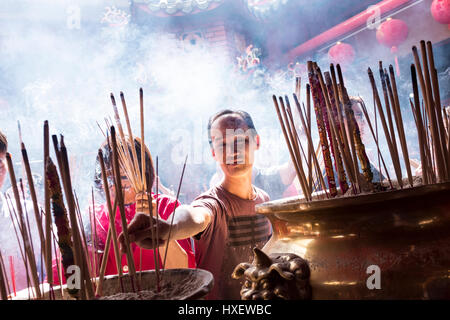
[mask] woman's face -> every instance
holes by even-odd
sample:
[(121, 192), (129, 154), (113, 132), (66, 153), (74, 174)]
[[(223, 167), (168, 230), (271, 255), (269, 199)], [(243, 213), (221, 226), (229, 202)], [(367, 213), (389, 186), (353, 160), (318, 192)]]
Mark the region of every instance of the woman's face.
[[(123, 191), (124, 200), (124, 204), (127, 205), (131, 204), (135, 202), (135, 197), (136, 195), (134, 190), (132, 187), (131, 183), (124, 172), (121, 168), (120, 172), (122, 189)], [(113, 178), (114, 177), (110, 176), (111, 186), (110, 184), (110, 189), (111, 197), (115, 198), (116, 193), (115, 192), (115, 187), (113, 182)]]

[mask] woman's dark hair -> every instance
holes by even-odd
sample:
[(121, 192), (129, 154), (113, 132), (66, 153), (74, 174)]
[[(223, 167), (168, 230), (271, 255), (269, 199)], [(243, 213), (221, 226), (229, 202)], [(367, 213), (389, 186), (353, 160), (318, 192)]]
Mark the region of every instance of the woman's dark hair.
[[(102, 144), (101, 149), (103, 154), (103, 158), (108, 177), (112, 177), (112, 171), (113, 155), (112, 150), (107, 140)], [(148, 173), (150, 181), (150, 188), (153, 184), (155, 179), (155, 172), (153, 162), (148, 148), (144, 144), (145, 150), (145, 161), (146, 173)], [(103, 187), (102, 188), (103, 183), (100, 162), (99, 157), (97, 154), (96, 161), (94, 177), (94, 182), (95, 186), (98, 191), (102, 191)], [(137, 159), (139, 166), (139, 171), (142, 175), (141, 162), (141, 140), (135, 137), (134, 142), (135, 146)], [(127, 144), (132, 161), (133, 160), (132, 149), (129, 141), (127, 139)]]
[(240, 110), (235, 110), (225, 109), (213, 115), (209, 118), (207, 130), (208, 134), (208, 141), (211, 147), (212, 147), (211, 127), (212, 127), (213, 122), (223, 115), (238, 115), (244, 120), (248, 127), (248, 129), (253, 129), (251, 130), (254, 135), (257, 135), (256, 129), (254, 125), (253, 121), (250, 115), (246, 111)]
[(8, 143), (6, 135), (4, 135), (0, 130), (0, 153), (6, 153), (7, 149)]

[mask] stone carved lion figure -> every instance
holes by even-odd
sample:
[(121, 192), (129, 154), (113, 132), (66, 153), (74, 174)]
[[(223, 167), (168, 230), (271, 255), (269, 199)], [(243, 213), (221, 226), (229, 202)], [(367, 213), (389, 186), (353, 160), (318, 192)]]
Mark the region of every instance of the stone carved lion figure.
[(245, 281), (240, 292), (242, 300), (274, 300), (278, 299), (289, 300), (296, 300), (311, 299), (311, 287), (309, 283), (310, 270), (306, 261), (297, 255), (289, 253), (278, 253), (267, 255), (258, 248), (254, 248), (254, 260), (252, 264), (248, 263), (241, 263), (236, 266), (232, 274), (232, 278), (239, 279), (245, 276)]

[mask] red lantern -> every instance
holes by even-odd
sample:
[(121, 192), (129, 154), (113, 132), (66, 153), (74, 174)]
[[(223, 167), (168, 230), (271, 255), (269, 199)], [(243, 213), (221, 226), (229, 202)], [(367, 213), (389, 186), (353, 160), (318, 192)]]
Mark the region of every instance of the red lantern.
[(434, 19), (438, 22), (442, 24), (450, 24), (450, 0), (434, 0), (431, 5), (431, 12)]
[(329, 49), (328, 54), (331, 63), (335, 64), (339, 64), (342, 66), (344, 66), (352, 63), (355, 57), (355, 52), (352, 46), (349, 44), (338, 42), (337, 43)]
[[(378, 42), (390, 48), (392, 53), (394, 54), (398, 51), (397, 47), (407, 39), (408, 35), (408, 26), (403, 20), (389, 18), (380, 25), (376, 33), (376, 37)], [(399, 75), (400, 73), (397, 56), (395, 54), (395, 62), (397, 74)]]

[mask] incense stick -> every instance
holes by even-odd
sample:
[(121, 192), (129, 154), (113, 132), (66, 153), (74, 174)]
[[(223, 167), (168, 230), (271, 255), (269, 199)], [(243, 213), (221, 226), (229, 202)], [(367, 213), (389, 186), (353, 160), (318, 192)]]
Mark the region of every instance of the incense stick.
[[(172, 214), (170, 226), (168, 235), (166, 245), (164, 256), (163, 264), (164, 268), (166, 265), (166, 261), (169, 244), (171, 234), (175, 215), (177, 206), (178, 206), (178, 201), (182, 183), (186, 166), (188, 156), (187, 154), (184, 162), (182, 171), (180, 179), (178, 186), (175, 203), (174, 209)], [(164, 277), (164, 273), (163, 272), (162, 278)]]
[(2, 300), (8, 300), (8, 295), (6, 283), (7, 283), (6, 276), (6, 272), (4, 272), (4, 269), (3, 258), (0, 250), (0, 296)]
[(10, 179), (13, 190), (14, 196), (16, 202), (16, 206), (20, 220), (20, 224), (22, 232), (23, 240), (24, 240), (25, 254), (29, 260), (31, 272), (32, 279), (36, 294), (38, 299), (42, 298), (39, 286), (39, 281), (34, 254), (31, 250), (30, 244), (30, 240), (28, 236), (27, 232), (25, 232), (25, 225), (23, 217), (23, 213), (19, 194), (17, 186), (17, 183), (13, 166), (11, 156), (8, 152), (6, 158), (8, 166), (8, 170), (10, 175)]
[[(307, 119), (308, 129), (309, 133), (311, 133), (311, 105), (310, 90), (310, 86), (309, 84), (310, 83), (306, 84), (306, 94), (307, 108), (305, 114)], [(308, 141), (308, 161), (309, 165), (308, 170), (309, 175), (308, 173), (309, 187), (311, 191), (312, 189), (313, 184), (312, 171), (312, 156), (314, 152), (314, 149), (312, 144), (311, 147)], [(301, 112), (297, 104), (297, 108), (299, 112), (300, 114)]]
[(156, 212), (155, 216), (156, 220), (156, 229), (155, 236), (156, 244), (154, 252), (154, 254), (157, 257), (155, 266), (156, 276), (157, 292), (161, 291), (160, 290), (160, 276), (159, 271), (160, 268), (159, 263), (160, 259), (159, 246), (159, 160), (157, 155), (156, 157), (156, 208)]
[(429, 158), (427, 157), (425, 144), (424, 127), (420, 110), (420, 105), (418, 88), (416, 70), (414, 64), (411, 64), (411, 74), (413, 91), (414, 99), (414, 105), (413, 105), (415, 113), (416, 123), (418, 135), (419, 148), (421, 160), (422, 172), (423, 183), (428, 184), (430, 183), (429, 179), (429, 175), (428, 171), (433, 169), (429, 167), (428, 162)]
[(144, 129), (144, 110), (143, 95), (143, 91), (141, 87), (139, 91), (140, 95), (140, 114), (141, 134), (141, 175), (142, 187), (142, 191), (146, 191), (145, 170), (146, 166), (145, 161), (145, 150)]
[[(349, 138), (346, 131), (342, 108), (344, 104), (342, 99), (340, 97), (339, 90), (336, 78), (335, 69), (333, 64), (330, 64), (330, 70), (332, 86), (335, 104), (334, 108), (337, 112), (338, 120), (339, 125), (337, 129), (340, 131), (340, 138), (343, 143), (343, 150), (344, 158), (347, 162), (346, 168), (349, 179), (352, 185), (353, 192), (356, 193), (356, 187), (358, 184), (358, 180), (355, 174), (355, 170), (351, 168), (356, 168), (354, 166), (351, 151), (349, 143)], [(339, 77), (342, 78), (342, 72)], [(340, 67), (338, 71), (340, 72)]]
[(117, 195), (114, 201), (114, 205), (115, 206), (111, 207), (111, 200), (109, 187), (106, 170), (104, 162), (103, 154), (101, 149), (99, 149), (98, 154), (99, 161), (101, 166), (102, 178), (104, 189), (107, 207), (108, 210), (109, 224), (111, 227), (112, 236), (116, 265), (118, 273), (119, 281), (122, 282), (122, 268), (120, 256), (120, 252), (118, 242), (117, 232), (115, 226), (115, 218), (117, 210), (116, 208), (117, 204)]
[(60, 146), (62, 169), (61, 174), (65, 177), (63, 181), (67, 204), (68, 204), (69, 217), (73, 235), (75, 254), (75, 260), (81, 270), (82, 279), (81, 284), (82, 298), (86, 289), (86, 295), (89, 300), (95, 298), (91, 280), (88, 273), (88, 265), (85, 257), (82, 253), (82, 247), (80, 235), (80, 230), (77, 222), (75, 208), (75, 204), (72, 185), (71, 181), (69, 164), (67, 154), (67, 150), (64, 143), (63, 137), (61, 137)]
[[(21, 147), (22, 157), (23, 161), (23, 165), (24, 165), (28, 183), (30, 194), (32, 200), (34, 212), (41, 244), (41, 248), (45, 251), (45, 245), (46, 247), (45, 238), (44, 231), (43, 231), (41, 218), (39, 212), (39, 205), (38, 205), (36, 193), (32, 175), (28, 157), (26, 148), (22, 142)], [(48, 273), (50, 271), (46, 269)], [(46, 266), (48, 267), (48, 263)]]
[[(300, 115), (301, 122), (307, 138), (308, 142), (308, 147), (310, 150), (314, 150), (314, 147), (310, 130), (310, 126), (307, 126), (303, 115), (300, 109), (300, 104), (298, 100), (298, 98), (294, 93), (293, 97)], [(328, 194), (326, 192), (326, 185), (321, 172), (320, 171), (320, 166), (315, 152), (312, 152), (312, 158), (314, 162), (315, 167), (318, 172), (317, 173), (322, 189), (326, 193), (328, 198)]]
[[(299, 169), (296, 157), (294, 153), (293, 146), (291, 143), (291, 140), (286, 129), (286, 126), (281, 114), (277, 99), (275, 95), (273, 95), (273, 100), (274, 104), (278, 117), (282, 130), (284, 136), (287, 144), (290, 156), (291, 156), (291, 160), (293, 164), (299, 180), (300, 182), (301, 176), (300, 169)], [(282, 99), (280, 99), (280, 103), (282, 103)]]
[(129, 271), (131, 284), (134, 292), (135, 290), (134, 283), (136, 275), (134, 259), (131, 251), (131, 247), (127, 227), (127, 223), (125, 215), (125, 211), (123, 199), (123, 191), (121, 181), (119, 165), (118, 154), (118, 148), (116, 138), (115, 129), (113, 125), (110, 129), (113, 155), (113, 169), (115, 178), (114, 180), (116, 195), (118, 202), (120, 212), (122, 227), (122, 231), (124, 235), (125, 243), (125, 249), (127, 258), (127, 262)]
[[(335, 160), (335, 167), (338, 177), (340, 187), (342, 194), (345, 194), (348, 188), (346, 177), (341, 155), (341, 150), (343, 155), (344, 148), (341, 140), (338, 134), (337, 129), (337, 125), (334, 114), (332, 110), (328, 89), (325, 85), (322, 74), (320, 68), (317, 68), (316, 71), (318, 75), (319, 81), (323, 95), (324, 96), (326, 112), (328, 116), (328, 120), (329, 126), (328, 131), (330, 139), (332, 142), (331, 146), (332, 146), (333, 155)], [(331, 83), (329, 82), (329, 83), (331, 87)], [(328, 76), (329, 79), (329, 73)]]
[[(413, 181), (409, 156), (403, 123), (403, 122), (397, 88), (394, 70), (392, 65), (389, 66), (390, 78), (385, 69), (385, 77), (390, 99), (392, 104), (398, 133), (405, 165), (408, 177), (409, 182), (411, 187), (413, 187)], [(390, 86), (392, 81), (392, 87)]]
[[(393, 147), (394, 154), (392, 160), (395, 161), (395, 165), (399, 168), (400, 172), (400, 176), (403, 176), (401, 170), (398, 153), (396, 138), (392, 120), (391, 107), (389, 102), (388, 93), (387, 95), (386, 75), (383, 70), (381, 61), (379, 62), (380, 66), (379, 69), (382, 86), (383, 94), (385, 102), (385, 106), (388, 123), (388, 128), (390, 141)], [(401, 188), (403, 187), (402, 181), (398, 181)]]
[[(62, 263), (66, 277), (68, 273), (68, 268), (76, 263), (76, 252), (74, 252), (73, 242), (71, 238), (69, 223), (62, 196), (62, 191), (57, 171), (55, 166), (49, 157), (46, 162), (46, 173), (45, 178), (48, 182), (49, 190), (49, 195), (52, 200), (53, 214), (58, 235), (58, 243), (62, 257)], [(78, 289), (69, 289), (69, 294), (74, 296), (78, 293)], [(59, 285), (63, 285), (61, 281)], [(47, 239), (49, 242), (51, 239)]]
[(345, 88), (339, 82), (338, 87), (340, 99), (342, 102), (345, 115), (343, 125), (345, 129), (346, 133), (347, 141), (349, 148), (349, 156), (352, 160), (353, 168), (353, 175), (355, 178), (355, 187), (353, 191), (356, 193), (361, 191), (362, 179), (360, 175), (358, 163), (356, 142), (354, 138), (354, 134), (353, 121), (350, 112), (352, 109), (351, 102)]
[[(102, 289), (104, 278), (106, 268), (108, 260), (111, 244), (113, 241), (113, 246), (118, 248), (117, 241), (117, 237), (114, 239), (113, 231), (113, 227), (115, 229), (115, 220), (110, 221), (107, 236), (105, 244), (105, 247), (101, 261), (101, 264), (98, 279), (98, 284), (96, 290), (96, 296), (102, 296)], [(120, 279), (122, 276), (120, 260), (118, 262), (117, 255), (118, 251), (114, 247), (116, 259), (116, 264), (118, 272), (118, 278)], [(116, 209), (117, 203), (115, 199), (113, 208)]]
[[(147, 183), (147, 194), (150, 195), (149, 208), (150, 206), (150, 223), (152, 242), (152, 246), (154, 261), (155, 271), (155, 275), (159, 275), (156, 267), (158, 264), (158, 259), (156, 255), (156, 231), (154, 230), (153, 211), (153, 202), (151, 194), (152, 183), (151, 182), (152, 180), (149, 172), (145, 172), (145, 176)], [(156, 277), (157, 281), (158, 281), (158, 277)], [(157, 288), (158, 286), (158, 282), (157, 283)], [(158, 214), (156, 211), (156, 215)]]
[(323, 118), (322, 109), (323, 96), (321, 96), (320, 84), (317, 76), (314, 72), (313, 65), (313, 61), (308, 61), (307, 65), (308, 67), (308, 73), (309, 81), (311, 88), (312, 97), (313, 97), (314, 108), (316, 115), (316, 119), (319, 136), (322, 147), (322, 153), (324, 160), (325, 170), (328, 183), (329, 190), (331, 197), (335, 197), (337, 195), (337, 191), (335, 183), (331, 157), (328, 142), (326, 136), (327, 135), (325, 127)]
[(382, 109), (381, 102), (379, 97), (378, 92), (373, 75), (373, 74), (370, 68), (368, 68), (368, 73), (369, 77), (372, 87), (377, 108), (380, 115), (380, 119), (384, 130), (386, 139), (391, 156), (391, 157), (398, 182), (400, 186), (402, 182), (402, 178), (400, 168), (398, 168), (398, 164), (395, 160), (394, 162), (395, 154), (394, 147), (393, 147), (386, 121), (383, 110)]
[(440, 137), (441, 146), (443, 154), (445, 171), (446, 175), (446, 179), (450, 179), (450, 151), (447, 147), (446, 142), (445, 128), (441, 111), (442, 110), (441, 103), (439, 88), (439, 84), (437, 72), (434, 62), (434, 56), (432, 46), (432, 44), (429, 40), (427, 43), (427, 55), (429, 60), (431, 77), (431, 82), (433, 90), (434, 102), (434, 107), (437, 119), (437, 124)]
[[(14, 268), (13, 257), (11, 256), (9, 256), (9, 263), (10, 269), (11, 279), (14, 295), (15, 297), (16, 295), (16, 290), (15, 275)], [(21, 249), (20, 245), (19, 244), (19, 249)], [(16, 236), (17, 238), (17, 234), (16, 232)]]
[(436, 160), (436, 165), (438, 174), (437, 179), (438, 182), (442, 182), (443, 177), (444, 177), (443, 164), (444, 163), (443, 156), (440, 144), (438, 140), (438, 134), (435, 122), (435, 115), (432, 111), (433, 105), (432, 107), (433, 102), (431, 96), (431, 90), (429, 81), (428, 66), (426, 52), (422, 46), (422, 62), (424, 65), (424, 73), (422, 73), (422, 69), (420, 61), (418, 55), (417, 47), (413, 45), (413, 49), (412, 49), (415, 62), (416, 71), (422, 91), (422, 95), (424, 98), (425, 104), (425, 108), (430, 124), (430, 128), (431, 136), (433, 144), (433, 154)]
[[(52, 272), (48, 272), (48, 270), (51, 270), (51, 251), (52, 245), (50, 240), (51, 238), (51, 221), (50, 202), (49, 189), (47, 180), (44, 177), (44, 201), (45, 223), (45, 240), (46, 238), (44, 254), (45, 252), (46, 269), (48, 274), (47, 279), (49, 284), (53, 283), (53, 276)], [(44, 123), (43, 131), (44, 155), (43, 164), (44, 162), (44, 172), (43, 176), (45, 177), (46, 163), (48, 157), (50, 153), (49, 146), (49, 125), (47, 119)]]
[(93, 228), (92, 238), (93, 240), (93, 263), (94, 277), (98, 274), (97, 269), (96, 253), (97, 247), (97, 235), (96, 220), (95, 203), (93, 187), (91, 187), (92, 204)]
[[(134, 186), (137, 186), (136, 177), (136, 173), (132, 164), (135, 163), (131, 159), (129, 148), (127, 147), (125, 142), (126, 140), (122, 127), (114, 96), (112, 93), (110, 95), (115, 116), (116, 123), (118, 130), (120, 138), (120, 142), (122, 142), (118, 149), (119, 154), (123, 160), (120, 163), (121, 166)], [(134, 146), (134, 142), (132, 142), (131, 147), (132, 149)], [(111, 124), (108, 125), (111, 127)]]
[[(383, 93), (385, 102), (386, 114), (388, 122), (389, 139), (393, 150), (392, 159), (394, 166), (399, 172), (400, 177), (403, 177), (398, 152), (397, 144), (393, 124), (391, 112), (391, 108), (387, 92), (387, 87), (386, 80), (387, 74), (384, 73), (382, 66), (382, 62), (380, 60), (380, 69), (379, 69), (382, 86)], [(403, 188), (403, 179), (397, 181), (401, 189)], [(393, 107), (395, 107), (395, 101), (393, 101)]]
[[(310, 190), (307, 186), (306, 179), (301, 158), (300, 151), (299, 141), (298, 137), (292, 117), (292, 114), (290, 108), (290, 104), (287, 96), (285, 96), (286, 102), (286, 108), (285, 106), (282, 97), (279, 98), (281, 106), (282, 113), (292, 145), (293, 145), (294, 154), (296, 158), (298, 167), (300, 171), (300, 175), (299, 180), (302, 190), (306, 200), (309, 201), (311, 200)], [(287, 115), (290, 114), (290, 117)]]
[[(366, 107), (362, 99), (361, 98), (360, 105), (364, 115), (367, 122), (373, 138), (375, 142), (377, 147), (377, 151), (383, 165), (384, 169), (386, 173), (386, 176), (391, 187), (392, 189), (393, 187), (389, 174), (388, 170), (383, 157), (380, 151), (378, 140), (376, 135), (373, 129), (369, 115)], [(380, 179), (381, 177), (381, 167), (380, 169)]]
[[(123, 92), (120, 92), (120, 95), (122, 103), (126, 124), (128, 132), (128, 136), (130, 143), (133, 160), (134, 167), (133, 170), (136, 176), (138, 176), (139, 168), (136, 151), (135, 144), (128, 115), (127, 105), (126, 104)], [(142, 185), (142, 181), (141, 179), (137, 179), (136, 183), (139, 191), (143, 191)], [(142, 118), (141, 121), (143, 121)], [(142, 111), (143, 113), (143, 108)]]

